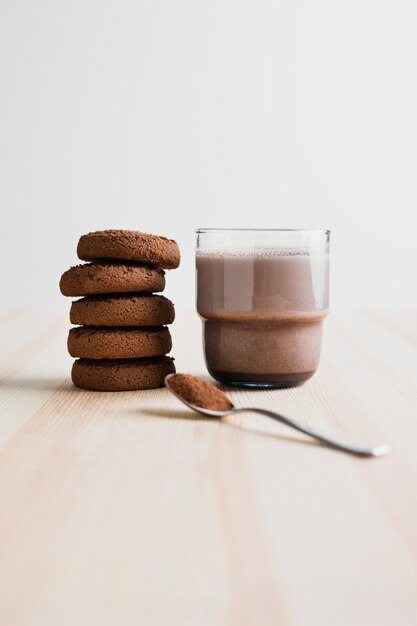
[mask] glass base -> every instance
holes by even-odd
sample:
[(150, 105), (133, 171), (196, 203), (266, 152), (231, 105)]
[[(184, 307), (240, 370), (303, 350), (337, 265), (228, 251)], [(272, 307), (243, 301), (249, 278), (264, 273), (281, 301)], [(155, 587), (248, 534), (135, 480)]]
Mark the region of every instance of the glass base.
[(208, 368), (209, 373), (214, 379), (223, 384), (236, 387), (258, 389), (264, 389), (277, 388), (281, 389), (299, 386), (308, 380), (314, 375), (315, 371), (287, 374), (247, 374), (226, 372), (215, 370)]
[(276, 388), (281, 389), (295, 387), (302, 385), (305, 382), (262, 382), (253, 382), (231, 381), (223, 382), (223, 384), (230, 386), (243, 388), (260, 389), (271, 389)]

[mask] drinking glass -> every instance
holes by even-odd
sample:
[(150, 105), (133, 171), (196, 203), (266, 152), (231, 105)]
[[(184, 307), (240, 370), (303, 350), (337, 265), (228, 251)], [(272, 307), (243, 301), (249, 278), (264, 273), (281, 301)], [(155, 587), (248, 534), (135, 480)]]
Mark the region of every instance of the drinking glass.
[(202, 320), (204, 352), (208, 371), (217, 381), (231, 385), (257, 387), (289, 387), (302, 384), (314, 374), (318, 366), (321, 350), (323, 321), (328, 312), (329, 288), (329, 248), (330, 230), (274, 229), (203, 229), (197, 229), (196, 269), (197, 310)]

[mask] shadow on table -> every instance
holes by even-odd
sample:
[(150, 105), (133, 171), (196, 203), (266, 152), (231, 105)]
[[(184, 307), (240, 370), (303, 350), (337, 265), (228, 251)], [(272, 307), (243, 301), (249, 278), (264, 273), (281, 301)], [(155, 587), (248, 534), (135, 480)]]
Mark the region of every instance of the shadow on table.
[(27, 390), (42, 391), (64, 391), (66, 392), (77, 391), (69, 378), (49, 378), (30, 378), (14, 379), (0, 378), (0, 390), (21, 391)]
[(229, 418), (215, 418), (196, 413), (191, 411), (183, 410), (167, 410), (163, 408), (159, 409), (135, 409), (134, 414), (141, 414), (150, 418), (157, 417), (164, 419), (182, 419), (190, 421), (198, 421), (205, 422), (209, 421), (221, 423), (222, 427), (242, 432), (242, 434), (248, 434), (270, 439), (275, 439), (280, 441), (284, 441), (292, 443), (317, 447), (324, 447), (329, 448), (317, 441), (302, 438), (302, 436), (294, 436), (262, 431), (242, 424), (236, 424), (229, 421)]
[(151, 408), (145, 409), (136, 409), (129, 411), (136, 415), (141, 414), (142, 417), (147, 417), (151, 418), (158, 417), (164, 419), (180, 419), (190, 421), (218, 421), (211, 417), (196, 413), (192, 411), (183, 410), (179, 409), (169, 409), (169, 411), (163, 408), (159, 409)]

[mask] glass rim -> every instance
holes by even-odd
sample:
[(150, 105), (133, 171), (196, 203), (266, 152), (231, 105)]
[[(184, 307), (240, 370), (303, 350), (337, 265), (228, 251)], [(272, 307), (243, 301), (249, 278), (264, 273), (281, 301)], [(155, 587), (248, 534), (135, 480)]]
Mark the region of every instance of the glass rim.
[(276, 228), (199, 228), (194, 230), (196, 234), (200, 234), (214, 232), (273, 232), (280, 233), (278, 232), (296, 233), (314, 233), (316, 234), (321, 233), (325, 235), (331, 234), (331, 231), (328, 229), (312, 228), (308, 229), (298, 228), (282, 228), (284, 229)]

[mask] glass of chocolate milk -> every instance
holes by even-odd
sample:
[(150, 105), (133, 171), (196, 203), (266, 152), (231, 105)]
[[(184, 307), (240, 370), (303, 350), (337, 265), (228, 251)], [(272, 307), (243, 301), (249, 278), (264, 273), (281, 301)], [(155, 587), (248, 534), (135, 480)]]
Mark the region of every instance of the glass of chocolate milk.
[(318, 367), (322, 341), (322, 323), (328, 311), (329, 287), (329, 230), (229, 229), (198, 229), (197, 234), (196, 267), (197, 273), (197, 309), (203, 324), (203, 338), (206, 363), (209, 373), (220, 382), (231, 385), (254, 387), (289, 387), (301, 384), (310, 378)]

